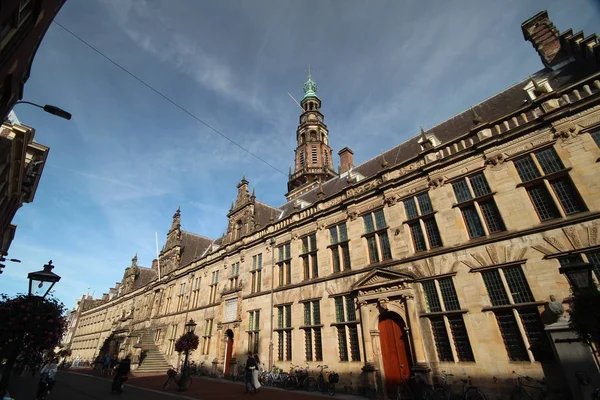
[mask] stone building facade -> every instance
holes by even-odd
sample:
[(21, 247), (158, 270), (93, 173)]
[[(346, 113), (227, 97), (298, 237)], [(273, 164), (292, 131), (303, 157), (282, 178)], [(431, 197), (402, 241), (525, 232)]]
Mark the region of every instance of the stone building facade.
[(72, 343), (73, 357), (92, 358), (110, 350), (122, 355), (140, 350), (140, 338), (149, 335), (168, 363), (176, 367), (182, 359), (174, 350), (174, 342), (183, 332), (185, 322), (194, 319), (201, 346), (190, 357), (219, 375), (230, 374), (248, 351), (257, 352), (267, 367), (273, 363), (287, 370), (292, 363), (312, 369), (323, 363), (340, 374), (340, 390), (352, 392), (368, 389), (393, 394), (399, 382), (416, 373), (433, 380), (444, 372), (471, 377), (485, 392), (497, 394), (513, 386), (513, 371), (539, 378), (546, 375), (552, 390), (559, 393), (566, 369), (558, 366), (544, 327), (557, 319), (548, 309), (551, 295), (562, 301), (570, 296), (569, 284), (558, 268), (570, 262), (586, 262), (593, 265), (596, 279), (600, 278), (600, 49), (595, 35), (586, 38), (570, 30), (560, 35), (544, 11), (522, 24), (524, 36), (540, 54), (545, 68), (500, 93), (358, 166), (353, 166), (351, 149), (342, 149), (339, 173), (333, 171), (327, 131), (314, 81), (307, 82), (298, 131), (295, 170), (291, 172), (286, 204), (274, 208), (258, 201), (244, 177), (238, 185), (238, 195), (229, 212), (227, 233), (216, 241), (181, 230), (181, 210), (176, 211), (164, 248), (152, 268), (138, 267), (135, 259), (122, 281), (101, 304), (82, 313)]

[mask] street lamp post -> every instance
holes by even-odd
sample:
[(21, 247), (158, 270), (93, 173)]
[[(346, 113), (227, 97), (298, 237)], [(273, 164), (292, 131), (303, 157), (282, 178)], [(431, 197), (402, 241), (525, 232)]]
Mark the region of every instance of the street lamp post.
[(40, 297), (45, 298), (55, 284), (60, 281), (61, 277), (51, 271), (54, 267), (51, 260), (46, 264), (44, 265), (44, 269), (39, 271), (30, 273), (28, 274), (29, 284), (29, 296), (33, 296), (32, 287), (34, 282), (36, 282), (38, 288), (42, 288), (45, 283), (51, 283), (46, 292)]
[[(196, 326), (197, 325), (193, 320), (191, 318), (189, 322), (185, 324), (186, 333), (189, 335), (193, 334)], [(186, 349), (185, 356), (184, 365), (184, 369), (187, 370), (188, 364), (189, 349)]]
[(15, 105), (20, 104), (26, 104), (34, 106), (42, 109), (46, 112), (52, 114), (61, 118), (69, 120), (72, 118), (72, 114), (58, 107), (51, 105), (47, 104), (43, 106), (32, 102), (26, 101), (19, 101), (15, 103)]
[(596, 289), (592, 276), (592, 264), (581, 262), (574, 263), (565, 265), (559, 268), (559, 273), (564, 274), (569, 282), (574, 292), (589, 291)]
[[(51, 259), (41, 271), (33, 272), (28, 274), (29, 284), (29, 298), (39, 297), (40, 299), (44, 299), (56, 283), (62, 278), (52, 272), (53, 267)], [(13, 346), (14, 346), (4, 366), (4, 368), (0, 382), (0, 398), (4, 398), (8, 386), (10, 373), (20, 351), (23, 345), (23, 341), (26, 331), (22, 331), (17, 333)], [(43, 296), (34, 296), (32, 290), (33, 282), (39, 282), (38, 288), (42, 288), (44, 283), (51, 283)]]

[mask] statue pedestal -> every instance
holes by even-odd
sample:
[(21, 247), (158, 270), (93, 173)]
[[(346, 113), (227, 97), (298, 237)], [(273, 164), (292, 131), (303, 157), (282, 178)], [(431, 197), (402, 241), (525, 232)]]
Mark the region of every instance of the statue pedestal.
[(549, 387), (553, 392), (562, 392), (565, 399), (590, 399), (596, 387), (600, 387), (600, 373), (590, 347), (582, 343), (576, 333), (572, 331), (567, 320), (561, 318), (556, 322), (550, 325), (545, 328), (548, 335), (557, 358), (559, 370), (556, 374), (563, 376), (553, 377), (548, 377)]

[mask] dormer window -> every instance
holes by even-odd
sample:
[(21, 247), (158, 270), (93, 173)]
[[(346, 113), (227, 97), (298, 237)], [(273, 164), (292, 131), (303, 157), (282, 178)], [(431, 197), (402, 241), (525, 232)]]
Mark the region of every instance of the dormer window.
[(419, 138), (418, 142), (422, 151), (439, 146), (442, 142), (433, 134), (426, 134), (426, 139), (422, 137), (420, 138)]
[(531, 101), (535, 100), (538, 97), (546, 93), (550, 93), (553, 90), (549, 83), (547, 78), (537, 79), (531, 78), (528, 83), (523, 89), (527, 93), (528, 97)]
[(239, 220), (236, 222), (235, 233), (235, 239), (239, 239), (240, 238), (242, 234), (242, 230), (243, 224), (241, 220)]

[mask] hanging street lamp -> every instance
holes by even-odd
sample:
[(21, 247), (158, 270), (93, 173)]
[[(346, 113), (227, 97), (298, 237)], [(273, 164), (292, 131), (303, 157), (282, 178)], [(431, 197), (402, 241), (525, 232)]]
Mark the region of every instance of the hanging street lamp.
[(52, 288), (61, 278), (60, 276), (52, 272), (53, 267), (52, 263), (52, 259), (46, 264), (44, 265), (44, 269), (39, 271), (30, 273), (28, 274), (29, 284), (29, 296), (33, 296), (33, 292), (32, 290), (34, 283), (39, 289), (43, 288), (44, 284), (49, 284), (46, 291), (41, 297), (45, 298)]

